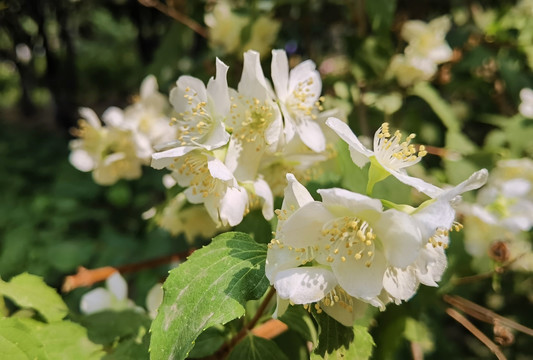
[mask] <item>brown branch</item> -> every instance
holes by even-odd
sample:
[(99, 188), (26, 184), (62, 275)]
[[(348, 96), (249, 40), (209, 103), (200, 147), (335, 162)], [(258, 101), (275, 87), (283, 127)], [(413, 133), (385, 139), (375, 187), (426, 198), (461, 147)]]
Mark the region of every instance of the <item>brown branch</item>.
[(208, 33), (207, 29), (203, 27), (197, 22), (191, 18), (181, 13), (174, 8), (167, 5), (157, 0), (138, 0), (143, 6), (148, 7), (152, 7), (183, 24), (204, 38), (208, 38)]
[(422, 349), (419, 343), (411, 341), (410, 343), (410, 347), (413, 359), (414, 360), (423, 360), (424, 358), (423, 350)]
[(493, 353), (494, 353), (499, 360), (506, 360), (505, 355), (501, 351), (499, 347), (493, 342), (484, 334), (472, 323), (461, 314), (455, 310), (451, 308), (447, 308), (445, 312), (469, 331), (489, 349)]
[(458, 296), (444, 295), (443, 299), (448, 303), (471, 316), (477, 319), (493, 325), (502, 325), (516, 330), (533, 337), (533, 330), (516, 322), (495, 313), (490, 310), (468, 300)]
[(63, 292), (69, 292), (80, 287), (86, 287), (105, 280), (115, 272), (125, 273), (129, 273), (156, 267), (165, 264), (186, 259), (195, 249), (191, 249), (184, 252), (136, 263), (128, 264), (116, 267), (109, 266), (93, 269), (88, 269), (80, 266), (77, 273), (66, 277), (63, 284), (62, 289)]
[(270, 319), (264, 323), (259, 326), (255, 328), (250, 332), (256, 336), (261, 337), (267, 339), (272, 339), (284, 332), (288, 330), (288, 326), (280, 320), (274, 319)]

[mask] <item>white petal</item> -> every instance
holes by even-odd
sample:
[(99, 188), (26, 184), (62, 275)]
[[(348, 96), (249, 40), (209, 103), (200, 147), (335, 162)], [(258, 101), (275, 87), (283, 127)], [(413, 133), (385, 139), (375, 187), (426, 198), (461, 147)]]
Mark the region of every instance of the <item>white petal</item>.
[(451, 229), (455, 216), (455, 211), (449, 203), (449, 202), (442, 200), (429, 200), (433, 202), (428, 205), (423, 207), (412, 214), (413, 218), (417, 223), (420, 229), (422, 238), (423, 240), (427, 240), (434, 235), (437, 229), (446, 230)]
[(461, 183), (450, 189), (443, 190), (438, 196), (440, 198), (447, 201), (451, 201), (457, 196), (465, 192), (477, 189), (484, 185), (488, 178), (488, 171), (485, 169), (481, 169), (473, 174), (466, 180)]
[(159, 152), (152, 154), (151, 167), (158, 169), (162, 169), (174, 163), (174, 159), (182, 156), (198, 148), (194, 146), (185, 146), (183, 147), (179, 147)]
[(325, 150), (326, 144), (326, 140), (321, 128), (318, 123), (304, 118), (299, 121), (296, 125), (296, 130), (300, 138), (305, 145), (315, 152), (321, 152)]
[(207, 87), (207, 91), (215, 105), (217, 112), (222, 115), (226, 115), (229, 111), (230, 107), (230, 101), (228, 88), (227, 81), (227, 72), (229, 67), (217, 58), (216, 61), (216, 78), (211, 78), (208, 83)]
[(254, 190), (257, 196), (263, 199), (263, 203), (262, 212), (263, 216), (266, 220), (270, 220), (273, 216), (273, 201), (274, 201), (272, 192), (267, 182), (262, 179), (259, 179), (254, 182)]
[(88, 122), (93, 128), (97, 129), (101, 128), (101, 123), (98, 117), (95, 112), (91, 109), (86, 107), (83, 107), (79, 109), (80, 116)]
[(209, 172), (213, 178), (219, 179), (223, 181), (229, 181), (234, 180), (233, 174), (229, 170), (224, 164), (223, 162), (214, 157), (209, 156), (207, 162)]
[(283, 101), (287, 98), (289, 70), (289, 66), (287, 56), (285, 50), (272, 50), (271, 76), (275, 89), (277, 95), (279, 99)]
[(370, 268), (365, 265), (365, 261), (360, 261), (353, 259), (349, 259), (345, 262), (339, 261), (335, 261), (332, 266), (333, 271), (340, 285), (346, 292), (352, 296), (366, 300), (372, 300), (380, 294), (382, 287), (383, 275), (387, 267), (385, 258), (381, 252), (375, 252)]
[(413, 177), (408, 175), (404, 172), (390, 169), (387, 169), (393, 176), (403, 183), (410, 186), (423, 193), (433, 198), (437, 196), (442, 193), (442, 189), (438, 188), (438, 187), (426, 182), (419, 178)]
[(350, 149), (350, 153), (353, 161), (357, 166), (361, 167), (365, 165), (369, 160), (368, 158), (373, 155), (373, 152), (367, 149), (359, 140), (352, 131), (347, 124), (337, 118), (331, 117), (326, 120), (326, 125), (332, 129), (339, 137), (349, 145)]
[(403, 268), (411, 264), (417, 258), (422, 247), (422, 239), (420, 231), (415, 221), (408, 214), (392, 209), (385, 211), (376, 224), (374, 229), (378, 238), (382, 242), (386, 259), (392, 266), (396, 267)]
[(127, 283), (123, 277), (122, 277), (118, 271), (112, 274), (111, 276), (106, 279), (106, 286), (110, 292), (114, 295), (117, 300), (123, 300), (127, 298), (127, 293), (128, 287)]
[(430, 244), (426, 244), (425, 248), (421, 251), (421, 255), (416, 264), (416, 274), (420, 282), (428, 286), (438, 286), (437, 281), (440, 281), (447, 265), (447, 257), (442, 247), (434, 247)]
[(317, 192), (321, 195), (323, 203), (329, 208), (338, 207), (343, 207), (354, 214), (357, 214), (361, 212), (366, 212), (369, 210), (373, 212), (382, 212), (383, 207), (380, 200), (371, 198), (367, 196), (344, 189), (340, 188), (332, 188), (330, 189), (319, 189)]
[(261, 102), (267, 98), (267, 91), (266, 80), (263, 73), (260, 62), (260, 56), (258, 52), (249, 49), (244, 55), (243, 73), (240, 81), (238, 85), (238, 92), (244, 94), (250, 97), (259, 99)]
[(295, 304), (309, 304), (319, 301), (325, 297), (337, 284), (335, 277), (332, 272), (324, 268), (308, 267), (302, 267), (300, 268), (295, 268), (282, 271), (277, 274), (274, 283), (277, 293), (281, 298), (290, 300)]
[(265, 268), (265, 273), (271, 284), (273, 284), (278, 272), (292, 268), (296, 268), (301, 264), (301, 260), (297, 260), (294, 250), (289, 250), (287, 246), (280, 247), (273, 244), (272, 248), (268, 249)]
[(113, 153), (105, 157), (102, 162), (104, 166), (108, 166), (115, 162), (126, 159), (126, 154), (122, 152), (118, 152), (120, 153)]
[(147, 98), (151, 95), (157, 92), (158, 88), (157, 80), (155, 76), (153, 75), (149, 75), (145, 77), (145, 78), (142, 82), (140, 88), (140, 96), (143, 100)]
[(299, 183), (294, 175), (289, 172), (286, 176), (288, 184), (284, 191), (283, 208), (289, 208), (293, 206), (297, 209), (310, 202), (314, 201), (313, 198), (307, 189), (300, 183)]
[(91, 314), (111, 308), (112, 300), (113, 295), (110, 292), (103, 288), (97, 288), (88, 292), (82, 296), (80, 304), (80, 309), (82, 313), (87, 314)]
[(407, 300), (411, 298), (416, 292), (419, 283), (413, 269), (409, 268), (403, 270), (399, 268), (389, 267), (386, 271), (384, 275), (383, 281), (383, 285), (385, 289), (390, 295), (396, 299), (401, 300)]
[(80, 171), (87, 172), (93, 170), (95, 166), (95, 163), (92, 157), (85, 150), (80, 149), (74, 150), (70, 153), (69, 158), (70, 163)]
[(150, 289), (147, 295), (146, 300), (146, 307), (151, 318), (155, 318), (157, 311), (163, 300), (163, 296), (164, 294), (163, 289), (161, 284), (157, 283)]
[(113, 106), (105, 110), (102, 116), (102, 120), (107, 126), (111, 127), (127, 129), (129, 124), (126, 124), (123, 110), (117, 107)]
[(178, 113), (183, 112), (195, 107), (198, 103), (207, 101), (207, 92), (204, 84), (201, 80), (191, 76), (184, 75), (179, 78), (177, 82), (177, 86), (171, 90), (169, 97), (170, 102)]
[(228, 224), (231, 226), (236, 226), (242, 221), (244, 214), (245, 209), (248, 202), (248, 197), (247, 193), (244, 189), (235, 187), (229, 187), (220, 202), (220, 219), (224, 225)]
[(323, 225), (334, 217), (326, 208), (322, 203), (313, 201), (307, 204), (294, 212), (283, 224), (280, 230), (283, 242), (287, 245), (297, 248), (306, 248), (317, 244), (321, 239), (321, 232)]

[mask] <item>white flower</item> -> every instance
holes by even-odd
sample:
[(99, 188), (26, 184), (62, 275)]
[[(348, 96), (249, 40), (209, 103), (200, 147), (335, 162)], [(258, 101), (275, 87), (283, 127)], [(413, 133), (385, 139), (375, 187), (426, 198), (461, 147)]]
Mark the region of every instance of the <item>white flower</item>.
[(170, 92), (170, 100), (178, 116), (172, 119), (172, 124), (177, 127), (177, 140), (157, 145), (158, 152), (152, 156), (152, 167), (160, 168), (159, 162), (183, 155), (197, 148), (212, 150), (224, 146), (229, 140), (229, 135), (226, 130), (223, 121), (229, 111), (230, 103), (226, 78), (228, 67), (217, 58), (216, 64), (217, 70), (216, 78), (211, 78), (206, 87), (201, 80), (190, 76), (181, 76), (177, 82), (177, 87)]
[(230, 89), (230, 94), (232, 103), (230, 112), (226, 120), (226, 125), (232, 133), (225, 160), (226, 165), (239, 181), (254, 181), (257, 177), (257, 173), (261, 158), (266, 151), (273, 151), (277, 148), (282, 132), (282, 121), (280, 109), (271, 97), (271, 91), (261, 68), (259, 54), (254, 51), (247, 51), (244, 55), (244, 61), (242, 77), (238, 85), (238, 92)]
[(241, 222), (247, 207), (248, 197), (246, 190), (239, 185), (230, 170), (217, 158), (209, 152), (197, 149), (192, 151), (165, 164), (169, 169), (175, 170), (172, 174), (180, 186), (186, 187), (185, 194), (188, 201), (194, 204), (204, 204), (208, 213), (216, 224), (235, 226)]
[(446, 16), (441, 16), (427, 23), (417, 20), (408, 21), (403, 25), (401, 33), (402, 37), (409, 43), (405, 50), (406, 56), (417, 56), (429, 59), (436, 64), (439, 64), (450, 60), (452, 56), (452, 50), (445, 40), (446, 35), (451, 26), (450, 19)]
[(376, 132), (374, 136), (373, 151), (366, 148), (359, 140), (351, 130), (347, 124), (338, 119), (332, 117), (325, 122), (331, 129), (337, 133), (339, 137), (349, 145), (349, 149), (352, 160), (357, 166), (362, 167), (370, 161), (371, 163), (368, 193), (371, 191), (375, 183), (384, 179), (389, 175), (392, 175), (402, 182), (413, 187), (419, 191), (433, 197), (442, 192), (439, 188), (420, 179), (407, 175), (405, 168), (413, 165), (419, 162), (423, 156), (427, 154), (423, 145), (420, 146), (418, 152), (410, 142), (415, 136), (413, 133), (402, 141), (402, 135), (398, 130), (392, 135), (390, 134), (388, 124), (384, 123)]
[(528, 88), (525, 88), (520, 91), (520, 96), (521, 102), (519, 106), (519, 111), (524, 117), (529, 118), (533, 118), (533, 90)]
[(81, 312), (87, 315), (106, 310), (121, 310), (130, 309), (141, 310), (141, 308), (137, 307), (132, 300), (128, 299), (127, 294), (128, 287), (126, 282), (119, 272), (116, 272), (106, 279), (106, 288), (97, 288), (90, 291), (83, 295), (81, 299), (80, 306)]
[[(83, 118), (79, 123), (79, 127), (72, 132), (80, 139), (75, 139), (70, 142), (71, 153), (69, 159), (72, 165), (81, 171), (87, 172), (92, 171), (93, 178), (96, 183), (103, 185), (110, 185), (121, 179), (135, 179), (141, 176), (142, 172), (141, 167), (147, 160), (139, 157), (139, 149), (131, 131), (111, 126), (103, 126), (94, 111), (88, 108), (81, 108), (80, 113)], [(107, 116), (102, 119), (109, 121), (110, 117)]]
[[(353, 309), (352, 297), (379, 306), (384, 306), (381, 297), (385, 272), (390, 267), (405, 268), (417, 259), (424, 245), (420, 231), (415, 220), (406, 213), (392, 209), (383, 211), (380, 201), (342, 189), (324, 189), (318, 191), (322, 197), (322, 202), (313, 201), (304, 188), (288, 175), (290, 189), (294, 189), (278, 215), (281, 221), (275, 238), (270, 245), (266, 273), (276, 288), (287, 289), (279, 293), (280, 298), (287, 298), (295, 304), (305, 304), (316, 302), (325, 312), (330, 301), (323, 300), (335, 289), (334, 299), (342, 299), (346, 309)], [(297, 267), (310, 262), (313, 266)], [(299, 291), (300, 287), (309, 287), (306, 291)], [(295, 203), (301, 207), (296, 208)]]
[(219, 48), (228, 53), (236, 52), (240, 47), (241, 39), (240, 39), (242, 29), (246, 26), (249, 21), (249, 18), (239, 15), (232, 11), (230, 5), (225, 1), (219, 1), (216, 5), (211, 13), (206, 14), (204, 18), (206, 25), (210, 28), (209, 35), (209, 42), (212, 47)]
[(406, 87), (411, 86), (418, 82), (430, 80), (437, 71), (437, 65), (430, 59), (418, 56), (406, 56), (402, 54), (397, 54), (392, 57), (391, 62), (388, 69), (388, 73), (396, 78), (401, 87)]
[(261, 54), (267, 54), (272, 47), (272, 45), (277, 38), (277, 35), (281, 26), (281, 22), (270, 17), (262, 15), (257, 18), (251, 26), (250, 37), (247, 43), (242, 47), (243, 51), (254, 50)]
[(319, 125), (316, 121), (318, 110), (321, 108), (319, 102), (322, 84), (319, 72), (316, 69), (316, 65), (310, 59), (299, 64), (289, 72), (289, 65), (287, 56), (284, 50), (272, 50), (272, 78), (278, 99), (283, 113), (285, 124), (284, 129), (285, 141), (289, 142), (296, 135), (311, 149), (316, 152), (321, 152), (325, 150), (326, 142), (324, 135)]

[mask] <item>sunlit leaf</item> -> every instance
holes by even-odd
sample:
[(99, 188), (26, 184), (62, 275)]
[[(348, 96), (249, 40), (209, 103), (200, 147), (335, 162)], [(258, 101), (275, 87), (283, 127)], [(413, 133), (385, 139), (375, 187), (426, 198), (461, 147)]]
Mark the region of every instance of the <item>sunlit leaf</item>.
[(32, 308), (36, 310), (49, 322), (58, 321), (65, 317), (68, 312), (67, 307), (57, 292), (52, 288), (46, 285), (42, 278), (28, 273), (24, 273), (12, 278), (9, 282), (5, 282), (0, 279), (0, 293), (10, 299), (23, 308)]
[(246, 301), (260, 298), (269, 286), (269, 282), (265, 275), (266, 245), (256, 243), (246, 234), (231, 232), (217, 236), (211, 244), (193, 253), (187, 261), (171, 272), (163, 287), (165, 291), (163, 303), (159, 309), (158, 315), (152, 324), (151, 359), (182, 359), (187, 356), (199, 334), (209, 327), (218, 324), (223, 324), (244, 314), (244, 305)]

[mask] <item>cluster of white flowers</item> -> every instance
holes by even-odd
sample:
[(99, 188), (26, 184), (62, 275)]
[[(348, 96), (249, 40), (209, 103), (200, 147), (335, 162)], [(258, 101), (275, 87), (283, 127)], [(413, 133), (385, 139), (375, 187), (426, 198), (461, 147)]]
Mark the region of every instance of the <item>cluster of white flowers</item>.
[(110, 185), (121, 179), (132, 179), (139, 178), (142, 173), (142, 166), (150, 163), (154, 145), (175, 138), (169, 126), (169, 106), (167, 98), (159, 92), (157, 82), (154, 76), (148, 76), (141, 85), (139, 97), (136, 102), (124, 109), (113, 107), (108, 108), (102, 115), (103, 125), (93, 110), (86, 108), (80, 109), (81, 120), (78, 127), (72, 131), (78, 138), (71, 141), (70, 146), (72, 150), (69, 159), (72, 165), (78, 169), (85, 172), (91, 171), (95, 182), (102, 185)]
[(427, 23), (419, 20), (414, 20), (408, 21), (403, 25), (401, 33), (402, 38), (408, 42), (408, 44), (403, 54), (396, 54), (391, 60), (389, 68), (389, 73), (396, 78), (399, 84), (404, 87), (409, 86), (421, 81), (426, 81), (431, 79), (438, 69), (438, 65), (448, 61), (452, 58), (453, 52), (445, 39), (447, 33), (451, 26), (450, 19), (446, 16), (441, 16)]
[(526, 158), (521, 159), (501, 160), (491, 174), (487, 185), (478, 193), (476, 202), (472, 204), (468, 203), (461, 204), (460, 211), (463, 216), (463, 222), (467, 229), (465, 233), (465, 248), (476, 260), (475, 265), (482, 271), (490, 270), (487, 256), (491, 247), (498, 243), (503, 244), (506, 249), (506, 255), (497, 260), (512, 261), (511, 268), (515, 270), (528, 271), (533, 271), (533, 255), (531, 251), (531, 243), (527, 238), (527, 232), (533, 227), (533, 160)]
[(201, 80), (190, 76), (181, 76), (170, 94), (170, 101), (176, 114), (171, 120), (177, 135), (172, 141), (156, 146), (157, 152), (152, 155), (152, 167), (158, 169), (167, 168), (180, 186), (186, 188), (184, 194), (191, 204), (203, 204), (216, 225), (238, 225), (250, 209), (260, 207), (266, 220), (273, 217), (273, 196), (282, 192), (285, 173), (294, 172), (302, 179), (307, 179), (318, 163), (331, 157), (331, 146), (327, 146), (325, 120), (329, 112), (323, 112), (320, 104), (321, 80), (314, 63), (308, 59), (290, 70), (286, 53), (282, 50), (273, 50), (272, 71), (273, 88), (263, 74), (259, 52), (250, 50), (245, 53), (242, 76), (236, 90), (228, 87), (226, 76), (228, 68), (219, 58), (216, 62), (216, 77), (211, 78), (206, 86)]
[[(314, 201), (309, 192), (291, 174), (287, 175), (288, 184), (281, 210), (277, 210), (278, 222), (275, 237), (269, 245), (266, 268), (266, 275), (277, 290), (278, 306), (275, 315), (280, 316), (290, 304), (303, 304), (307, 309), (312, 303), (317, 311), (326, 313), (349, 327), (368, 303), (383, 309), (390, 300), (398, 304), (414, 295), (420, 283), (430, 286), (437, 286), (447, 264), (445, 252), (449, 231), (461, 229), (461, 225), (455, 222), (455, 208), (463, 192), (479, 188), (487, 181), (488, 173), (484, 168), (457, 186), (446, 189), (442, 189), (406, 174), (405, 168), (419, 161), (426, 151), (422, 148), (417, 151), (410, 141), (415, 135), (410, 135), (402, 142), (402, 134), (396, 131), (392, 136), (386, 123), (376, 132), (373, 151), (364, 147), (346, 124), (335, 118), (329, 118), (326, 123), (349, 145), (352, 160), (360, 167), (370, 161), (370, 182), (377, 182), (390, 175), (432, 197), (417, 208), (385, 202), (340, 188), (317, 190), (323, 201)], [(391, 208), (384, 209), (384, 202)]]
[[(210, 46), (224, 53), (228, 53), (239, 54), (248, 50), (253, 49), (261, 54), (266, 54), (272, 49), (272, 45), (276, 39), (281, 26), (280, 22), (267, 15), (260, 15), (255, 20), (251, 17), (247, 15), (233, 11), (230, 4), (226, 1), (218, 1), (212, 11), (205, 15), (204, 20), (209, 29), (209, 42)], [(241, 39), (243, 30), (251, 24), (249, 40), (243, 44)]]

